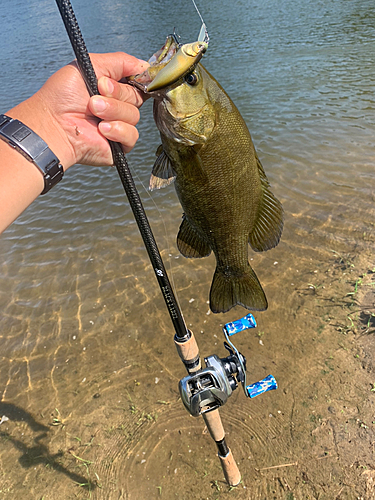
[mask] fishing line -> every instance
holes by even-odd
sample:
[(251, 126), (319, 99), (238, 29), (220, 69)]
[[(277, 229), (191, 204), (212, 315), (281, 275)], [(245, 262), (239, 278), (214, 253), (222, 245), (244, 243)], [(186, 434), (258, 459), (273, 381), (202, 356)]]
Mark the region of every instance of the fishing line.
[(191, 0), (200, 18), (202, 22), (202, 24), (205, 24), (202, 16), (194, 0)]
[(166, 249), (168, 250), (168, 257), (167, 261), (169, 265), (170, 280), (172, 285), (177, 303), (181, 309), (181, 304), (179, 300), (178, 293), (174, 277), (173, 263), (172, 256), (172, 252), (175, 248), (171, 242), (169, 237), (166, 224), (162, 213), (159, 207), (156, 202), (154, 197), (151, 191), (146, 186), (137, 172), (134, 172), (134, 176), (142, 187), (144, 193), (151, 201), (158, 213), (164, 229), (164, 237), (166, 245)]
[(209, 42), (209, 37), (206, 25), (200, 12), (195, 2), (195, 0), (191, 0), (199, 16), (202, 23), (202, 26), (198, 37), (198, 41), (203, 41), (207, 43)]

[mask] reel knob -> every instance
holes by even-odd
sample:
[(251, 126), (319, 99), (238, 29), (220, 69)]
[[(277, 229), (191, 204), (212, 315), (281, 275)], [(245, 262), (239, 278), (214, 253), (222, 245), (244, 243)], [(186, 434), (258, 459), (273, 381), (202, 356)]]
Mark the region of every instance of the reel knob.
[(262, 380), (247, 386), (246, 386), (245, 390), (247, 394), (250, 398), (253, 398), (268, 391), (277, 389), (277, 383), (274, 377), (270, 374)]

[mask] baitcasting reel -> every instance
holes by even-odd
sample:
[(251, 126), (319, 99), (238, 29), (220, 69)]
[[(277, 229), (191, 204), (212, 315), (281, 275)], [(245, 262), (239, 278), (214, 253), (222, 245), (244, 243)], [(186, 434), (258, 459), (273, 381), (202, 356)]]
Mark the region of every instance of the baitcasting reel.
[(220, 358), (216, 355), (212, 355), (205, 358), (206, 367), (183, 378), (179, 384), (180, 395), (184, 405), (192, 416), (197, 416), (216, 409), (225, 404), (229, 397), (239, 384), (242, 384), (246, 396), (252, 398), (263, 393), (277, 388), (277, 384), (272, 374), (260, 381), (250, 385), (246, 385), (246, 359), (235, 347), (230, 341), (229, 337), (248, 328), (253, 328), (257, 325), (254, 318), (250, 313), (243, 318), (234, 322), (226, 324), (223, 329), (227, 341), (223, 343), (230, 355), (224, 358)]

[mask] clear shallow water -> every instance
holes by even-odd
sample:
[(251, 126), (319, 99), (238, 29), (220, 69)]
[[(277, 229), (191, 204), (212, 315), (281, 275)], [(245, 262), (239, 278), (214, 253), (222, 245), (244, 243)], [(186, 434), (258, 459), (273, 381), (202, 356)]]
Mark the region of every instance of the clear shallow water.
[[(48, 195), (39, 199), (0, 237), (0, 392), (3, 398), (3, 413), (15, 417), (25, 410), (24, 446), (35, 447), (35, 420), (48, 429), (46, 441), (49, 457), (70, 444), (69, 438), (51, 433), (51, 423), (56, 407), (77, 433), (85, 433), (85, 426), (104, 423), (108, 445), (101, 444), (115, 464), (112, 473), (126, 478), (118, 488), (131, 498), (145, 498), (134, 493), (138, 480), (163, 474), (158, 459), (169, 461), (169, 451), (179, 439), (181, 427), (200, 434), (201, 422), (189, 419), (177, 399), (177, 381), (185, 374), (173, 346), (171, 324), (115, 169), (70, 168), (62, 183)], [(200, 7), (212, 38), (205, 65), (228, 92), (247, 122), (275, 195), (282, 201), (287, 217), (280, 247), (263, 255), (250, 256), (270, 302), (269, 311), (257, 316), (261, 329), (275, 334), (266, 355), (254, 335), (239, 340), (244, 354), (254, 351), (253, 376), (262, 378), (278, 359), (278, 371), (285, 384), (292, 371), (284, 343), (277, 340), (283, 324), (285, 344), (307, 333), (301, 324), (287, 332), (296, 307), (289, 295), (330, 259), (333, 253), (361, 255), (372, 247), (374, 226), (375, 64), (375, 7), (372, 1), (299, 2), (266, 0), (260, 3), (237, 0), (233, 2), (201, 2)], [(172, 187), (150, 195), (145, 191), (159, 141), (152, 117), (151, 102), (142, 109), (139, 144), (128, 157), (155, 235), (174, 282), (186, 320), (196, 333), (203, 355), (221, 349), (220, 323), (235, 319), (246, 311), (239, 308), (226, 315), (207, 315), (208, 292), (214, 268), (213, 258), (191, 263), (179, 256), (174, 242), (182, 212)], [(0, 58), (2, 65), (0, 108), (3, 112), (38, 89), (48, 76), (72, 59), (72, 52), (54, 1), (4, 1), (1, 8), (0, 22), (7, 35), (2, 37)], [(200, 21), (189, 2), (75, 0), (73, 5), (90, 52), (123, 50), (146, 59), (159, 48), (175, 26), (185, 42), (197, 36)], [(23, 446), (10, 443), (2, 458), (3, 484), (9, 484), (9, 496), (29, 488), (41, 497), (44, 491), (28, 468), (17, 463)], [(250, 406), (238, 396), (227, 405), (239, 412), (269, 413), (272, 399)], [(98, 466), (110, 493), (97, 490), (98, 498), (117, 498), (105, 471), (105, 457), (98, 447)], [(54, 475), (50, 489), (64, 488), (66, 498), (70, 498), (72, 485), (68, 472)], [(232, 439), (249, 431), (225, 408)], [(146, 434), (117, 408), (135, 406)], [(139, 466), (138, 453), (158, 457), (146, 474)], [(125, 441), (115, 440), (109, 430), (124, 424), (128, 433)], [(6, 476), (9, 459), (18, 472)], [(165, 442), (164, 427), (170, 429), (165, 449), (156, 443)], [(144, 416), (159, 414), (158, 423)], [(132, 466), (124, 473), (126, 459)], [(293, 356), (302, 355), (296, 345)], [(268, 437), (259, 437), (264, 446)]]

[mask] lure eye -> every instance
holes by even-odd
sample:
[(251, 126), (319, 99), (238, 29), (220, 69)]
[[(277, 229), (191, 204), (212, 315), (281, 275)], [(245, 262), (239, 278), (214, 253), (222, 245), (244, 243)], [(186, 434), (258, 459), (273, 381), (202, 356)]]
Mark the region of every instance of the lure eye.
[(193, 86), (197, 84), (198, 82), (198, 78), (196, 74), (194, 73), (189, 73), (185, 78), (186, 83), (191, 86)]

